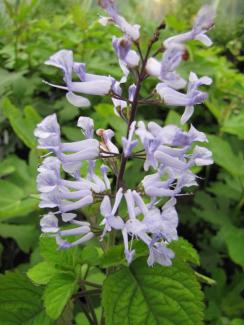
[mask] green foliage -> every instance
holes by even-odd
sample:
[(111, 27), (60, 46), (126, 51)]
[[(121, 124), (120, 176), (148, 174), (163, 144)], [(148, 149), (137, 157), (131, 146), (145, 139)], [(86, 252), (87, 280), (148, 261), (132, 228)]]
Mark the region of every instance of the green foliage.
[(9, 272), (4, 275), (0, 275), (0, 313), (1, 325), (51, 325), (52, 323), (47, 315), (46, 315), (42, 305), (42, 288), (32, 285), (26, 276), (20, 273), (16, 272)]
[(25, 145), (30, 148), (36, 148), (36, 140), (35, 140), (33, 132), (36, 125), (41, 119), (37, 112), (30, 106), (26, 106), (23, 111), (23, 115), (19, 109), (17, 109), (7, 98), (3, 100), (2, 105), (3, 112), (4, 114), (8, 119), (14, 131), (19, 138), (21, 140), (22, 140)]
[(63, 310), (65, 306), (68, 302), (72, 295), (76, 290), (78, 288), (76, 279), (72, 275), (68, 274), (58, 274), (53, 276), (45, 289), (43, 299), (44, 297), (44, 305), (47, 313), (53, 320), (57, 319), (61, 315)]
[(135, 325), (140, 324), (150, 325), (157, 324), (203, 324), (203, 296), (199, 285), (191, 268), (182, 262), (175, 260), (173, 267), (162, 267), (157, 265), (152, 268), (148, 268), (145, 258), (139, 258), (128, 267), (123, 267), (117, 272), (109, 276), (105, 281), (103, 291), (103, 304), (105, 312), (106, 322), (108, 325), (131, 324)]

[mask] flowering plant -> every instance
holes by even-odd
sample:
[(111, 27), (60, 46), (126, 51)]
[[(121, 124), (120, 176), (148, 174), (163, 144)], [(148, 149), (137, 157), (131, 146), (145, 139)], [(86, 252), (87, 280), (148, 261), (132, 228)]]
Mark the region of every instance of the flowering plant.
[[(149, 42), (145, 53), (141, 50), (140, 26), (131, 24), (123, 17), (119, 15), (112, 0), (101, 0), (100, 5), (106, 11), (108, 16), (99, 18), (101, 25), (114, 24), (123, 32), (121, 37), (113, 37), (112, 44), (122, 72), (121, 80), (117, 80), (111, 76), (104, 76), (87, 73), (85, 63), (74, 62), (72, 50), (60, 50), (49, 58), (45, 63), (62, 70), (64, 85), (48, 84), (65, 91), (67, 100), (74, 106), (84, 108), (91, 105), (87, 95), (106, 96), (110, 98), (114, 107), (114, 113), (121, 118), (121, 123), (126, 123), (127, 133), (121, 138), (121, 146), (113, 140), (114, 134), (112, 129), (95, 129), (94, 122), (91, 118), (82, 116), (78, 120), (77, 124), (85, 139), (70, 143), (62, 142), (60, 127), (55, 114), (47, 116), (35, 129), (39, 149), (49, 151), (38, 169), (37, 186), (40, 193), (40, 208), (50, 209), (41, 219), (40, 225), (43, 233), (55, 238), (57, 246), (60, 250), (77, 247), (90, 241), (101, 247), (100, 258), (103, 262), (97, 265), (106, 270), (107, 277), (103, 289), (103, 312), (101, 316), (101, 324), (105, 320), (106, 324), (162, 324), (172, 317), (160, 311), (157, 315), (151, 309), (142, 316), (139, 308), (136, 313), (136, 295), (136, 291), (126, 298), (123, 287), (123, 280), (130, 281), (125, 273), (131, 270), (138, 282), (138, 268), (145, 271), (139, 274), (146, 283), (146, 274), (157, 277), (161, 276), (159, 283), (170, 287), (187, 298), (183, 304), (177, 302), (175, 310), (169, 293), (169, 301), (164, 303), (170, 312), (174, 311), (178, 323), (191, 324), (200, 324), (202, 319), (201, 301), (196, 280), (189, 269), (185, 270), (184, 262), (193, 262), (189, 256), (195, 254), (193, 249), (180, 241), (177, 234), (178, 216), (176, 208), (177, 198), (183, 195), (189, 195), (182, 190), (197, 185), (197, 177), (193, 171), (195, 166), (205, 166), (213, 163), (211, 152), (200, 143), (208, 142), (206, 136), (192, 125), (187, 132), (184, 126), (191, 118), (195, 105), (203, 103), (208, 94), (198, 88), (203, 85), (211, 85), (212, 79), (206, 76), (198, 77), (194, 72), (190, 72), (188, 80), (183, 79), (176, 70), (183, 60), (187, 52), (185, 44), (188, 40), (197, 40), (209, 47), (212, 43), (206, 33), (213, 25), (214, 9), (208, 5), (201, 8), (194, 21), (192, 30), (169, 38), (161, 42), (160, 31), (166, 26), (162, 23), (158, 26)], [(153, 120), (146, 125), (143, 121), (137, 121), (137, 112), (142, 105), (182, 106), (181, 127), (171, 124), (161, 126)], [(129, 188), (124, 180), (127, 162), (144, 159), (144, 174), (135, 188)], [(86, 276), (82, 276), (83, 285), (79, 297), (89, 296), (86, 285), (101, 289), (98, 284), (87, 281)], [(147, 79), (153, 77), (154, 87), (147, 97), (141, 95), (141, 90)], [(99, 205), (100, 215), (91, 217), (80, 210), (92, 205)], [(92, 308), (87, 311), (84, 306), (84, 312), (91, 324), (97, 324), (97, 317)], [(173, 282), (187, 281), (187, 275), (194, 288), (182, 289)], [(132, 308), (122, 317), (127, 317), (125, 322), (115, 314), (123, 308)], [(122, 238), (124, 258), (115, 250)], [(113, 286), (117, 282), (117, 287), (122, 286), (121, 290), (113, 292)], [(164, 282), (164, 275), (172, 280), (171, 285)], [(193, 304), (192, 315), (185, 311)], [(158, 302), (156, 294), (150, 293), (150, 297)], [(175, 278), (176, 271), (186, 276)], [(160, 40), (160, 46), (154, 52), (154, 47)], [(111, 262), (113, 253), (118, 263)], [(178, 261), (177, 251), (182, 259)], [(87, 299), (86, 304), (91, 307)], [(142, 296), (148, 296), (146, 292)]]

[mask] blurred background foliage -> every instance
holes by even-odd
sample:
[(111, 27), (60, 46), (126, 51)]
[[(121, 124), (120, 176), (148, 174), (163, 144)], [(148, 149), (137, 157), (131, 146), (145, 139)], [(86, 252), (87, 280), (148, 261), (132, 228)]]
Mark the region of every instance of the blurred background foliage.
[[(87, 70), (100, 74), (110, 74), (118, 79), (121, 75), (111, 44), (111, 35), (119, 33), (114, 27), (102, 28), (97, 21), (99, 9), (92, 0), (1, 0), (0, 5), (0, 185), (0, 260), (1, 272), (16, 269), (26, 271), (41, 260), (38, 243), (40, 235), (38, 222), (42, 213), (39, 209), (35, 183), (36, 171), (39, 159), (33, 132), (34, 127), (44, 116), (56, 112), (62, 126), (63, 138), (67, 140), (77, 140), (81, 136), (75, 125), (78, 115), (88, 115), (95, 119), (96, 128), (105, 128), (112, 127), (116, 132), (116, 140), (121, 137), (124, 130), (119, 119), (114, 116), (113, 109), (108, 100), (97, 97), (92, 99), (92, 108), (80, 110), (70, 105), (66, 100), (63, 92), (45, 85), (43, 79), (59, 83), (62, 76), (54, 69), (46, 66), (42, 63), (56, 51), (63, 48), (73, 49), (76, 60), (87, 63)], [(198, 74), (211, 76), (215, 82), (209, 91), (209, 97), (206, 103), (196, 109), (192, 122), (198, 129), (208, 133), (209, 139), (208, 145), (213, 152), (215, 165), (199, 170), (199, 189), (193, 189), (195, 195), (183, 196), (179, 201), (178, 210), (180, 218), (179, 234), (189, 240), (199, 252), (201, 259), (201, 266), (198, 271), (212, 278), (217, 283), (212, 286), (202, 284), (206, 297), (206, 324), (227, 325), (244, 325), (244, 253), (244, 218), (243, 214), (244, 198), (244, 99), (243, 94), (244, 78), (243, 74), (244, 8), (242, 0), (214, 0), (213, 4), (217, 10), (216, 27), (210, 32), (215, 44), (212, 48), (204, 48), (194, 42), (188, 44), (189, 59), (181, 66), (181, 73), (186, 77), (192, 69)], [(181, 32), (189, 27), (193, 16), (203, 2), (195, 0), (142, 0), (118, 1), (123, 13), (132, 20), (142, 24), (142, 40), (149, 36), (156, 24), (165, 19), (167, 28), (162, 32), (162, 38)], [(160, 123), (179, 123), (180, 110), (163, 107), (142, 107), (137, 119), (154, 120)], [(131, 187), (138, 182), (138, 164), (129, 164), (127, 174), (128, 181)], [(150, 79), (144, 91), (145, 95), (153, 86), (155, 81)], [(77, 316), (76, 324), (83, 324)]]

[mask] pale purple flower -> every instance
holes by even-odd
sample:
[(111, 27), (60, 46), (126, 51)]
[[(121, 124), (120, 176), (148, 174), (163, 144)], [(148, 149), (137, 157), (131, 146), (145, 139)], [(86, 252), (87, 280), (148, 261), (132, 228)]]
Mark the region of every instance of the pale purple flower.
[[(171, 265), (171, 260), (174, 256), (173, 252), (166, 248), (166, 243), (162, 238), (168, 236), (169, 241), (177, 239), (177, 235), (176, 228), (178, 224), (178, 219), (176, 211), (167, 212), (163, 211), (162, 216), (159, 209), (155, 208), (151, 210), (144, 203), (139, 194), (135, 191), (128, 190), (125, 194), (129, 217), (129, 219), (126, 223), (122, 231), (125, 248), (125, 255), (129, 264), (132, 260), (136, 252), (129, 247), (128, 236), (129, 234), (132, 238), (136, 237), (143, 241), (149, 247), (149, 254), (148, 265), (152, 266), (155, 262), (166, 266)], [(138, 212), (137, 205), (140, 211), (144, 216), (143, 220), (138, 220), (136, 216)], [(176, 201), (172, 201), (164, 210), (172, 208)]]
[(133, 102), (134, 100), (135, 95), (136, 91), (136, 86), (137, 85), (133, 84), (129, 86), (128, 91), (128, 97), (130, 102)]
[(190, 130), (187, 132), (174, 125), (169, 125), (162, 127), (157, 124), (158, 123), (153, 122), (149, 122), (148, 125), (148, 129), (153, 136), (158, 138), (159, 140), (160, 138), (160, 144), (165, 145), (180, 147), (190, 146), (193, 142), (197, 141), (202, 142), (207, 142), (207, 138), (205, 134), (204, 133), (197, 130), (196, 129), (193, 125), (191, 125)]
[(57, 152), (59, 150), (60, 146), (60, 127), (58, 123), (56, 114), (53, 114), (46, 117), (39, 123), (34, 131), (34, 135), (38, 138), (38, 148), (43, 149), (54, 150), (52, 151)]
[[(90, 106), (89, 100), (82, 96), (74, 94), (79, 93), (90, 95), (96, 95), (103, 96), (109, 93), (114, 82), (113, 78), (105, 76), (88, 75), (85, 73), (85, 69), (84, 65), (79, 63), (73, 62), (73, 55), (72, 51), (68, 50), (61, 50), (56, 53), (49, 58), (45, 63), (59, 68), (64, 72), (64, 81), (67, 85), (65, 86), (56, 85), (51, 83), (46, 83), (54, 87), (62, 89), (67, 91), (66, 97), (69, 102), (73, 105), (79, 107), (86, 107)], [(72, 76), (73, 68), (76, 73), (82, 80), (82, 82), (72, 81)]]
[(92, 139), (94, 134), (94, 123), (92, 119), (88, 117), (80, 116), (77, 123), (77, 126), (81, 128), (82, 132), (87, 139)]
[(168, 48), (164, 53), (162, 61), (160, 62), (156, 59), (152, 57), (147, 60), (146, 70), (148, 74), (157, 78), (165, 83), (169, 86), (175, 89), (180, 89), (186, 87), (186, 81), (177, 74), (175, 70), (180, 63), (185, 50), (182, 46), (175, 45)]
[(101, 225), (104, 225), (104, 230), (102, 236), (102, 237), (107, 233), (105, 232), (109, 232), (113, 229), (120, 230), (124, 227), (124, 223), (121, 217), (117, 215), (118, 210), (121, 200), (123, 196), (122, 188), (120, 188), (116, 194), (115, 198), (115, 202), (112, 208), (111, 203), (109, 196), (105, 196), (101, 204), (100, 209), (101, 214), (104, 218), (102, 222), (101, 221)]
[(191, 99), (195, 98), (194, 99), (192, 103), (190, 102), (186, 105), (185, 110), (181, 118), (181, 123), (183, 124), (187, 122), (192, 115), (194, 111), (194, 104), (199, 104), (203, 102), (208, 96), (207, 93), (202, 92), (197, 89), (199, 86), (204, 85), (211, 85), (212, 81), (212, 79), (206, 76), (200, 78), (199, 79), (195, 73), (191, 72), (189, 76), (189, 81), (187, 89), (187, 96), (193, 98)]
[(35, 135), (38, 139), (38, 148), (42, 149), (46, 149), (54, 152), (61, 161), (65, 170), (73, 175), (80, 167), (80, 162), (84, 160), (89, 160), (96, 159), (99, 155), (99, 142), (95, 139), (88, 139), (80, 141), (68, 143), (62, 143), (60, 137), (60, 128), (57, 119), (56, 114), (53, 114), (44, 118), (42, 122), (38, 124), (34, 132)]
[(102, 165), (101, 167), (102, 177), (103, 175), (103, 180), (107, 190), (111, 189), (111, 187), (109, 179), (107, 175), (108, 173), (108, 167), (106, 165)]
[(124, 74), (124, 76), (121, 81), (121, 82), (125, 82), (127, 79), (129, 72), (129, 70), (138, 66), (140, 59), (139, 55), (133, 50), (131, 50), (131, 42), (127, 37), (117, 38), (114, 35), (112, 43), (117, 56), (118, 57), (120, 66)]
[(59, 159), (55, 157), (51, 156), (48, 156), (43, 160), (41, 165), (38, 167), (37, 171), (40, 173), (52, 172), (57, 176), (55, 177), (60, 178), (60, 173), (61, 163)]
[[(62, 143), (61, 146), (61, 152), (59, 156), (58, 157), (62, 162), (67, 163), (65, 162), (88, 160), (96, 159), (99, 155), (99, 142), (95, 139), (87, 139), (85, 140), (68, 143)], [(64, 152), (69, 152), (69, 154), (65, 154)]]
[(156, 90), (160, 96), (164, 103), (170, 106), (185, 106), (185, 110), (181, 118), (181, 123), (183, 124), (187, 122), (193, 113), (194, 109), (194, 105), (203, 103), (209, 95), (205, 92), (199, 91), (197, 88), (202, 85), (210, 85), (212, 81), (210, 77), (203, 77), (198, 79), (196, 75), (191, 72), (189, 76), (189, 81), (186, 95), (171, 88), (164, 83), (160, 83), (156, 86)]
[(158, 147), (160, 143), (160, 141), (158, 137), (154, 137), (146, 128), (145, 123), (141, 121), (139, 122), (138, 123), (138, 127), (136, 131), (134, 132), (137, 134), (141, 141), (145, 150), (146, 154), (146, 159), (144, 163), (144, 170), (148, 170), (150, 166), (154, 167), (155, 169), (157, 166), (157, 162), (155, 158), (154, 154)]
[(77, 216), (75, 213), (71, 213), (67, 212), (69, 213), (62, 213), (61, 216), (62, 216), (62, 220), (65, 222), (69, 222), (75, 219)]
[(103, 129), (99, 129), (95, 132), (98, 133), (96, 134), (102, 137), (103, 142), (100, 143), (100, 146), (101, 150), (105, 151), (107, 153), (101, 152), (100, 155), (103, 156), (109, 156), (109, 153), (113, 153), (117, 154), (119, 153), (119, 149), (117, 147), (112, 141), (111, 139), (114, 137), (114, 131), (110, 129), (105, 130)]
[(142, 181), (143, 187), (144, 185), (144, 190), (147, 195), (152, 198), (163, 197), (172, 197), (176, 196), (177, 192), (175, 188), (172, 187), (173, 183), (174, 185), (175, 175), (165, 180), (161, 179), (164, 174), (165, 174), (165, 170), (159, 170), (157, 173), (145, 176), (143, 180)]
[(101, 17), (99, 20), (100, 23), (105, 26), (109, 23), (113, 23), (118, 27), (119, 27), (122, 32), (130, 38), (135, 41), (139, 39), (140, 35), (140, 26), (138, 25), (132, 25), (127, 22), (123, 16), (118, 15), (117, 11), (114, 4), (114, 1), (110, 0), (100, 0), (99, 3), (103, 9), (107, 11), (109, 17)]
[(213, 164), (212, 152), (206, 148), (205, 147), (195, 146), (195, 147), (191, 156), (190, 161), (192, 161), (193, 164), (197, 166), (203, 166)]
[(59, 230), (58, 223), (58, 219), (54, 213), (50, 212), (49, 213), (43, 216), (40, 222), (40, 224), (42, 232), (47, 233), (57, 233)]
[[(88, 222), (82, 221), (70, 220), (70, 223), (76, 226), (75, 228), (62, 230), (58, 225), (58, 218), (53, 213), (49, 213), (43, 217), (40, 222), (42, 230), (44, 233), (53, 234), (52, 236), (54, 236), (58, 245), (61, 249), (73, 247), (84, 243), (94, 237), (94, 235), (91, 230), (90, 223)], [(79, 236), (81, 235), (81, 238), (73, 242), (69, 242), (62, 237)]]
[(171, 249), (167, 248), (165, 244), (163, 243), (155, 243), (155, 244), (150, 246), (149, 251), (149, 256), (147, 260), (147, 262), (149, 266), (153, 266), (156, 262), (157, 263), (163, 266), (171, 266), (172, 264), (172, 260), (175, 256), (174, 252)]
[(169, 38), (164, 41), (164, 45), (166, 48), (175, 44), (184, 44), (186, 41), (191, 40), (197, 40), (207, 46), (211, 46), (212, 42), (210, 38), (206, 35), (206, 32), (212, 27), (214, 23), (215, 11), (213, 7), (209, 5), (204, 5), (199, 11), (197, 15), (193, 25), (192, 30)]
[[(123, 111), (127, 106), (127, 102), (123, 100), (113, 97), (112, 96), (112, 100), (114, 107), (114, 111), (117, 116), (123, 116)], [(120, 86), (120, 82), (117, 82), (117, 81), (113, 84), (112, 89), (113, 93), (119, 96), (123, 95), (122, 94), (122, 90)]]
[(64, 72), (64, 80), (66, 84), (70, 84), (72, 79), (73, 59), (73, 51), (64, 49), (59, 51), (54, 54), (47, 60), (45, 62), (46, 65), (50, 65), (56, 67), (60, 69)]
[(131, 155), (132, 151), (134, 148), (138, 143), (138, 141), (137, 140), (133, 140), (133, 138), (135, 131), (136, 125), (136, 121), (135, 121), (130, 125), (128, 138), (124, 137), (122, 137), (123, 152), (125, 157), (127, 157)]

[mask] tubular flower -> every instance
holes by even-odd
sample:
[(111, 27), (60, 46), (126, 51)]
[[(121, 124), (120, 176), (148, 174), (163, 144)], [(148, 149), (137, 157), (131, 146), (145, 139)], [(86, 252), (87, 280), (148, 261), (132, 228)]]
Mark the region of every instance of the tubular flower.
[(215, 15), (215, 11), (213, 7), (209, 5), (204, 5), (199, 11), (194, 21), (194, 23), (191, 31), (174, 36), (169, 38), (164, 41), (164, 45), (166, 48), (169, 46), (176, 44), (182, 44), (189, 40), (197, 40), (204, 44), (206, 46), (211, 46), (212, 42), (210, 38), (206, 35), (206, 32), (212, 27), (213, 27)]
[(127, 22), (124, 17), (123, 17), (118, 14), (113, 0), (99, 0), (99, 3), (102, 8), (108, 13), (109, 17), (101, 17), (99, 21), (102, 25), (106, 26), (109, 23), (114, 23), (123, 33), (134, 41), (138, 40), (140, 36), (140, 26), (138, 25), (132, 25)]
[[(86, 98), (74, 93), (80, 93), (90, 95), (96, 95), (103, 96), (109, 93), (112, 87), (114, 80), (110, 77), (106, 76), (102, 76), (90, 74), (86, 74), (85, 69), (85, 65), (81, 63), (77, 63), (73, 61), (73, 52), (69, 50), (60, 50), (49, 58), (45, 63), (45, 64), (53, 66), (59, 68), (63, 71), (64, 75), (63, 79), (66, 85), (64, 86), (57, 85), (50, 83), (46, 83), (54, 87), (62, 89), (67, 91), (66, 97), (69, 102), (73, 105), (79, 107), (86, 107), (90, 106), (90, 101)], [(72, 81), (72, 73), (75, 72), (81, 81)]]

